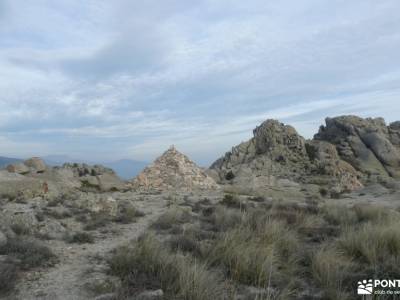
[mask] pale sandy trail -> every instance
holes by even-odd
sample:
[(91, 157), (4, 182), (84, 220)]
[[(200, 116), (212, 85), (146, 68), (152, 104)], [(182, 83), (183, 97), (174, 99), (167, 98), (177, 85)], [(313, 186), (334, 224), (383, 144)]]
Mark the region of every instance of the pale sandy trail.
[(141, 235), (155, 219), (165, 211), (165, 200), (152, 198), (152, 200), (141, 202), (138, 206), (141, 211), (145, 212), (145, 216), (138, 219), (137, 223), (127, 224), (113, 224), (112, 226), (118, 230), (118, 235), (111, 232), (104, 234), (96, 232), (96, 240), (94, 244), (67, 244), (62, 241), (50, 241), (49, 245), (60, 260), (55, 266), (38, 272), (35, 271), (25, 274), (27, 279), (21, 279), (16, 289), (18, 291), (17, 295), (8, 299), (29, 300), (36, 300), (40, 299), (51, 300), (76, 300), (93, 299), (85, 285), (91, 275), (87, 270), (96, 269), (105, 269), (106, 265), (96, 265), (100, 262), (92, 257), (99, 256), (104, 256), (113, 249), (130, 241)]

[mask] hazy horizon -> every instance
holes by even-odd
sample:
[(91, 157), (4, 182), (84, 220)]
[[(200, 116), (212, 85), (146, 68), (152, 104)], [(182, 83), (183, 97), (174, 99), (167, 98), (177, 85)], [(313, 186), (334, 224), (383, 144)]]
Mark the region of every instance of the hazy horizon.
[(177, 0), (155, 1), (138, 1), (118, 0), (110, 2), (65, 0), (55, 2), (47, 0), (33, 1), (7, 0), (0, 3), (0, 156), (17, 157), (65, 155), (78, 159), (93, 161), (111, 161), (126, 159), (150, 162), (172, 144), (202, 166), (207, 166), (233, 146), (251, 137), (253, 128), (266, 119), (273, 118), (293, 126), (306, 138), (312, 137), (327, 116), (353, 114), (365, 117), (384, 117), (388, 123), (400, 119), (400, 36), (399, 1), (348, 1), (338, 0), (326, 2), (312, 0), (268, 2), (259, 0), (243, 2), (202, 0), (195, 3)]

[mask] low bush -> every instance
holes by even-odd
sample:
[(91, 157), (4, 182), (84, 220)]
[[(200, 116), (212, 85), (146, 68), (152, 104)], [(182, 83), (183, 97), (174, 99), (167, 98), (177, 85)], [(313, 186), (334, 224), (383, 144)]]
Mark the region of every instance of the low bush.
[(21, 221), (17, 221), (19, 222), (14, 222), (10, 227), (16, 235), (31, 235), (32, 233), (32, 228), (30, 227), (26, 224)]
[(39, 241), (31, 237), (24, 236), (20, 236), (13, 239), (8, 239), (7, 244), (0, 248), (0, 255), (9, 255), (14, 257), (20, 260), (21, 262), (20, 266), (24, 269), (43, 266), (50, 265), (55, 262), (55, 256), (50, 249)]
[(90, 216), (89, 220), (87, 220), (87, 222), (84, 227), (84, 230), (89, 231), (95, 230), (105, 226), (111, 222), (112, 220), (110, 216), (104, 213), (92, 213)]
[(167, 212), (162, 215), (152, 224), (152, 228), (159, 230), (166, 230), (170, 229), (175, 225), (187, 223), (191, 221), (191, 218), (190, 213), (184, 210), (175, 207), (170, 209)]
[(220, 203), (221, 204), (225, 206), (230, 208), (234, 208), (245, 209), (245, 205), (237, 196), (230, 194), (225, 194), (224, 197)]
[(72, 243), (84, 244), (85, 243), (94, 243), (94, 236), (86, 232), (78, 232), (71, 235), (67, 235), (66, 240), (67, 242)]
[(137, 218), (145, 216), (145, 214), (141, 211), (133, 207), (127, 207), (119, 212), (119, 213), (115, 220), (116, 221), (120, 223), (127, 224), (136, 222)]

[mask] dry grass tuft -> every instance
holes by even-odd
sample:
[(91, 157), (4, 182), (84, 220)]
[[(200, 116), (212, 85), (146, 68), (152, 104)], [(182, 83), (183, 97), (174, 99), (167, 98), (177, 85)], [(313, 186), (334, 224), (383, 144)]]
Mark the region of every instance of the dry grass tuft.
[(350, 260), (335, 248), (331, 245), (320, 248), (314, 255), (312, 261), (312, 275), (319, 285), (325, 289), (325, 296), (330, 299), (348, 299), (349, 296), (345, 289), (346, 281), (351, 273), (354, 269), (354, 265), (351, 260)]
[(120, 277), (129, 289), (124, 292), (133, 295), (149, 287), (161, 287), (171, 299), (182, 299), (207, 300), (222, 299), (223, 291), (221, 280), (217, 275), (208, 270), (205, 264), (199, 263), (189, 257), (178, 254), (172, 254), (152, 235), (144, 235), (138, 242), (135, 248), (132, 249), (125, 247), (118, 249), (110, 261), (111, 272)]
[(157, 221), (156, 221), (152, 224), (152, 228), (159, 230), (167, 230), (172, 229), (173, 225), (177, 225), (187, 223), (191, 221), (191, 216), (189, 212), (180, 208), (176, 207), (172, 207), (165, 213), (159, 217)]

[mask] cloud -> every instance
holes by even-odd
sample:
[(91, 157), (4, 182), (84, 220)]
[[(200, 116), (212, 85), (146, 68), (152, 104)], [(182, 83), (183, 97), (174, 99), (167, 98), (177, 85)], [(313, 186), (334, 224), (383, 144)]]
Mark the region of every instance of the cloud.
[(364, 116), (382, 116), (393, 122), (400, 115), (399, 96), (400, 72), (398, 50), (400, 46), (398, 1), (353, 1), (335, 0), (328, 3), (312, 0), (274, 2), (258, 0), (242, 2), (202, 0), (195, 3), (177, 0), (155, 1), (138, 1), (118, 0), (110, 2), (65, 0), (55, 2), (48, 0), (32, 1), (13, 0), (4, 2), (7, 8), (0, 17), (0, 130), (16, 144), (30, 143), (32, 152), (47, 151), (51, 153), (73, 152), (75, 157), (82, 158), (93, 156), (119, 158), (130, 156), (150, 160), (171, 144), (176, 144), (204, 164), (209, 163), (232, 146), (250, 137), (253, 128), (267, 118), (277, 118), (296, 127), (306, 137), (312, 136), (327, 115), (355, 113)]

